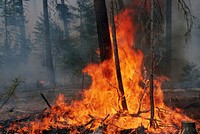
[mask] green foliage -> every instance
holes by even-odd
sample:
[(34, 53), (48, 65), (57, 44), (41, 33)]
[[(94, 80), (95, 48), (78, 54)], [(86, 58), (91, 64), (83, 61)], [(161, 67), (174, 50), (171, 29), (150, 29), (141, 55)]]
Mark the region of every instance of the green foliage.
[[(78, 73), (81, 73), (81, 71), (84, 65), (82, 57), (80, 54), (80, 48), (77, 44), (76, 37), (73, 38), (73, 37), (66, 38), (63, 33), (63, 29), (62, 24), (61, 26), (59, 22), (56, 22), (54, 16), (50, 16), (52, 15), (50, 14), (49, 18), (50, 37), (51, 41), (52, 51), (53, 57), (56, 65), (56, 69), (58, 70), (62, 69), (65, 73), (66, 71), (66, 70)], [(39, 17), (34, 28), (35, 28), (34, 33), (35, 37), (34, 50), (37, 54), (39, 54), (42, 59), (43, 64), (45, 67), (45, 62), (44, 55), (45, 51), (44, 40), (44, 29), (43, 16)], [(66, 18), (68, 23), (68, 24), (73, 21), (73, 18)], [(69, 24), (67, 29), (66, 29), (69, 33), (70, 29)]]
[(94, 61), (95, 56), (96, 58), (96, 51), (98, 48), (97, 38), (96, 25), (96, 21), (95, 17), (93, 1), (91, 0), (87, 0), (81, 1), (83, 0), (77, 0), (78, 9), (79, 13), (79, 16), (76, 18), (80, 20), (80, 25), (77, 27), (76, 28), (77, 30), (80, 34), (79, 40), (80, 48), (85, 51), (82, 51), (82, 53), (83, 55), (86, 60), (86, 62), (91, 62), (92, 59)]

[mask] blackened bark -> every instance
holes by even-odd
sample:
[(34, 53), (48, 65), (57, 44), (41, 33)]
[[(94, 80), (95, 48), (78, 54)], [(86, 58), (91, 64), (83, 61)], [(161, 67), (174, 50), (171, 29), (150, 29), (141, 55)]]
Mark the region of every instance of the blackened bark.
[(106, 5), (105, 0), (94, 0), (94, 5), (96, 17), (97, 29), (98, 36), (98, 40), (100, 51), (100, 57), (101, 61), (107, 60), (111, 58), (112, 56), (112, 48), (110, 36), (109, 30), (108, 19)]
[(150, 26), (151, 35), (149, 36), (151, 36), (150, 40), (151, 38), (150, 42), (151, 40), (150, 44), (151, 42), (151, 67), (150, 82), (150, 94), (149, 92), (150, 96), (150, 127), (154, 127), (154, 113), (155, 115), (154, 106), (154, 0), (151, 0), (151, 15), (150, 17), (151, 21), (150, 19), (151, 23), (151, 28)]
[(43, 5), (44, 19), (45, 39), (46, 55), (46, 60), (47, 74), (47, 78), (53, 85), (55, 82), (55, 74), (53, 64), (53, 62), (51, 48), (50, 34), (49, 27), (49, 22), (48, 9), (48, 5), (47, 0), (43, 0)]
[(113, 44), (114, 50), (114, 54), (116, 69), (117, 78), (118, 82), (118, 86), (120, 93), (121, 101), (123, 110), (126, 111), (128, 111), (128, 109), (125, 96), (124, 92), (124, 88), (123, 86), (121, 73), (120, 64), (118, 53), (118, 48), (116, 36), (116, 31), (114, 19), (114, 11), (113, 4), (113, 0), (112, 0), (111, 5), (111, 22), (112, 32)]

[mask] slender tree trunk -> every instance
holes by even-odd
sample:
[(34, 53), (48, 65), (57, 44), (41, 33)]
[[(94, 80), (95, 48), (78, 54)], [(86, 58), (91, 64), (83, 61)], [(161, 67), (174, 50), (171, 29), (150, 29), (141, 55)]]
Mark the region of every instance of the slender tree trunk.
[(9, 61), (13, 61), (12, 60), (11, 56), (12, 57), (11, 53), (10, 44), (9, 36), (8, 25), (8, 13), (7, 4), (7, 0), (5, 0), (4, 3), (4, 15), (5, 23), (4, 25), (5, 29), (5, 33), (4, 48), (4, 53), (3, 51), (4, 55), (5, 59), (4, 57), (5, 65), (6, 67), (10, 67), (10, 64), (13, 64)]
[(26, 60), (26, 59), (28, 55), (28, 48), (27, 44), (28, 46), (26, 38), (25, 24), (24, 9), (23, 5), (23, 1), (21, 0), (19, 0), (19, 4), (18, 2), (19, 6), (19, 13), (20, 23), (19, 21), (20, 25), (21, 41), (22, 48), (21, 46), (21, 55), (24, 60)]
[(68, 40), (69, 38), (68, 26), (67, 17), (67, 11), (64, 9), (66, 8), (65, 5), (64, 0), (61, 0), (61, 5), (63, 10), (60, 10), (64, 13), (62, 13), (64, 28), (64, 34), (66, 39)]
[(100, 50), (100, 57), (101, 61), (103, 61), (111, 58), (112, 56), (112, 48), (110, 36), (109, 30), (108, 19), (106, 5), (105, 0), (94, 0), (94, 5), (96, 17), (97, 28), (98, 38), (98, 42)]
[(166, 59), (167, 73), (168, 77), (172, 76), (171, 75), (172, 61), (171, 63), (172, 59), (172, 51), (171, 53), (172, 49), (172, 0), (166, 0), (166, 47), (167, 51), (166, 55)]
[(8, 23), (7, 12), (7, 0), (5, 0), (4, 3), (4, 10), (5, 24), (5, 40), (4, 44), (6, 53), (7, 53), (9, 48), (10, 48), (10, 44), (8, 42), (8, 29), (7, 28), (8, 24), (6, 23)]
[(49, 25), (48, 7), (48, 5), (47, 0), (43, 0), (43, 4), (44, 20), (45, 35), (45, 39), (46, 53), (46, 59), (47, 73), (47, 77), (49, 81), (53, 84), (55, 83), (55, 75), (53, 63), (51, 48), (50, 36)]
[(120, 64), (118, 53), (118, 49), (116, 35), (116, 31), (114, 19), (114, 15), (113, 0), (112, 0), (111, 5), (111, 22), (112, 32), (113, 44), (114, 50), (114, 54), (116, 69), (117, 78), (118, 82), (118, 86), (120, 93), (121, 101), (123, 110), (126, 111), (128, 111), (128, 109), (125, 96), (124, 92), (124, 88), (123, 86), (121, 73)]
[(151, 67), (150, 82), (150, 127), (153, 127), (154, 125), (154, 0), (151, 0), (151, 15), (150, 20), (151, 18), (151, 24), (150, 28), (151, 32), (151, 37), (150, 39), (151, 43), (150, 41), (151, 45)]

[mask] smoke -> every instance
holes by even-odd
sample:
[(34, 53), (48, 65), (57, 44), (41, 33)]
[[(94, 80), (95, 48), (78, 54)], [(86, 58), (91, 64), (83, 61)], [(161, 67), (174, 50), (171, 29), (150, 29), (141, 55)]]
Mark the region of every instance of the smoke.
[(186, 22), (183, 14), (184, 13), (179, 10), (178, 9), (178, 5), (177, 1), (173, 1), (172, 13), (172, 65), (171, 80), (175, 83), (177, 83), (179, 80), (181, 76), (183, 66), (186, 64), (185, 49), (186, 44), (185, 43), (185, 39), (184, 34), (185, 34), (187, 29), (186, 28)]
[[(173, 7), (173, 21), (172, 19), (173, 24), (173, 28), (172, 51), (172, 73), (171, 78), (174, 83), (178, 83), (179, 84), (174, 84), (174, 87), (179, 87), (183, 85), (184, 83), (181, 82), (182, 79), (184, 79), (182, 74), (185, 73), (183, 69), (185, 67), (190, 63), (194, 63), (196, 65), (200, 65), (200, 56), (198, 50), (200, 49), (199, 44), (198, 46), (200, 39), (199, 41), (198, 35), (199, 31), (195, 25), (194, 25), (191, 33), (191, 37), (187, 43), (185, 41), (186, 37), (184, 36), (187, 31), (187, 26), (183, 11), (179, 10), (178, 9), (178, 5), (177, 1), (172, 1), (174, 2)], [(192, 15), (194, 15), (193, 12), (197, 7), (199, 3), (199, 2), (195, 1), (197, 2), (194, 4), (189, 3), (189, 1), (186, 1), (187, 4), (191, 11)], [(189, 80), (187, 81), (193, 81), (191, 80), (193, 79)], [(188, 74), (188, 76), (190, 75), (192, 74)]]
[(195, 24), (192, 30), (192, 34), (191, 38), (190, 43), (187, 48), (186, 56), (188, 61), (193, 63), (199, 66), (200, 66), (200, 56), (199, 52), (200, 48), (199, 44), (200, 40), (199, 37), (200, 33), (200, 29), (199, 25), (200, 19), (199, 9), (200, 3), (198, 0), (193, 0), (191, 3), (191, 10), (192, 14), (196, 17), (194, 21), (195, 23)]

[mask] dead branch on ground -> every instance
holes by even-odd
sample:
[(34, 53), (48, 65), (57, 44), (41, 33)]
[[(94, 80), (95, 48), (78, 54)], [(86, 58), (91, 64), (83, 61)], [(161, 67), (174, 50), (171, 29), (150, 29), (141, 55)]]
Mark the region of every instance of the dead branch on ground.
[(44, 100), (50, 109), (52, 109), (51, 105), (50, 104), (46, 98), (43, 94), (42, 92), (41, 95)]

